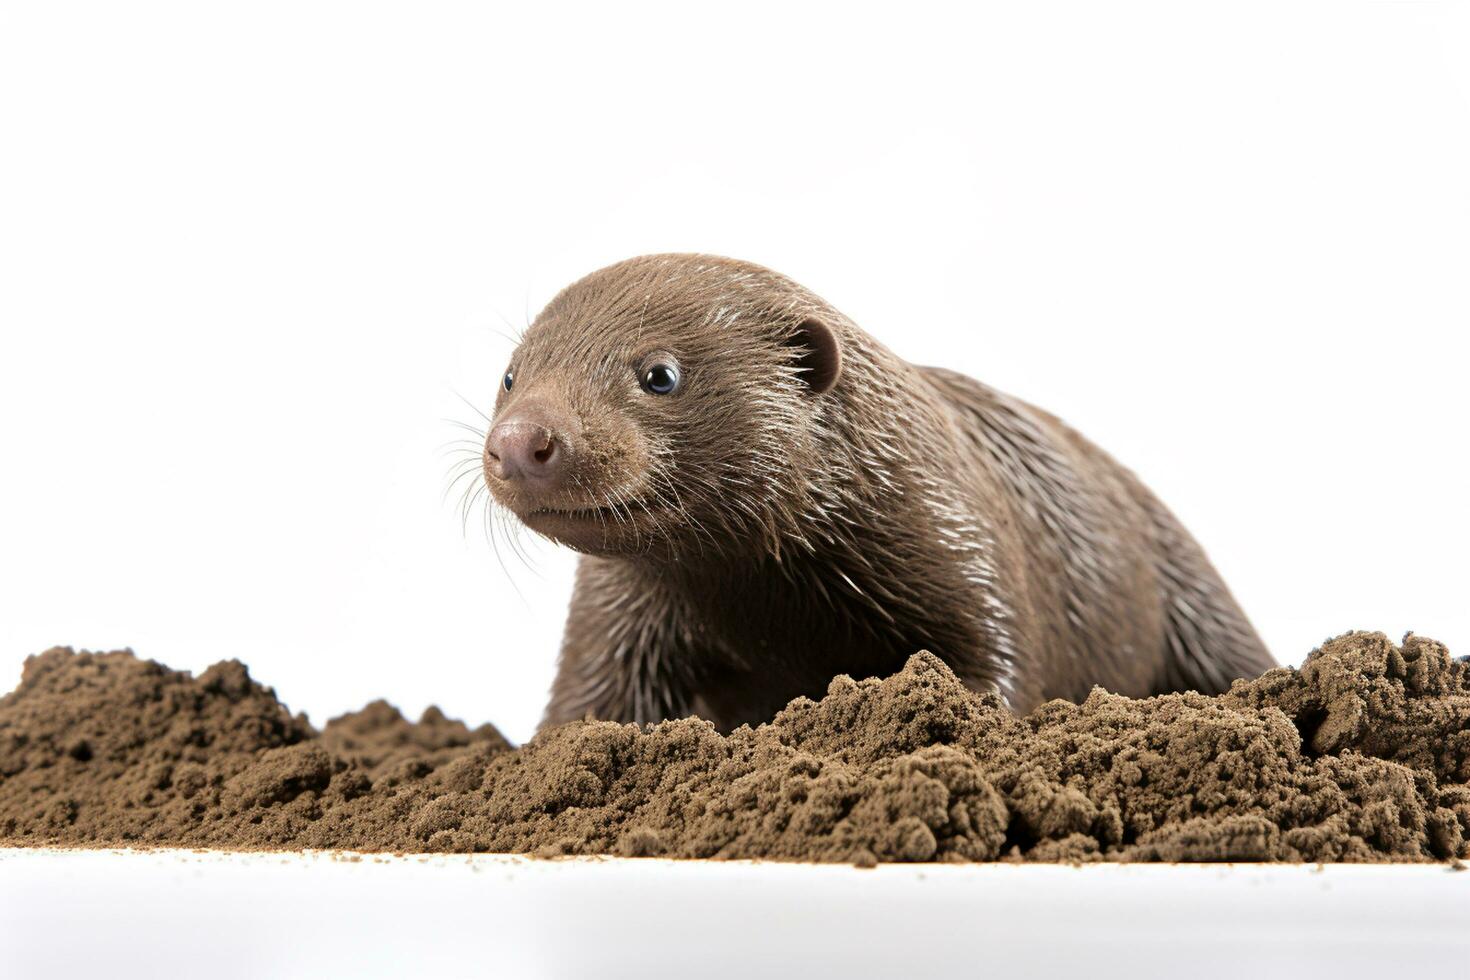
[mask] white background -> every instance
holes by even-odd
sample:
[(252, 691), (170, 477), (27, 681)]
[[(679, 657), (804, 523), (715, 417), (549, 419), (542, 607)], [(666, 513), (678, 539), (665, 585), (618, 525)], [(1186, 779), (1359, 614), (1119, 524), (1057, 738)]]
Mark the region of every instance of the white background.
[(317, 722), (385, 694), (413, 714), (430, 702), (523, 739), (533, 730), (552, 671), (573, 557), (547, 546), (503, 572), (481, 532), (443, 499), (453, 425), (489, 405), (515, 331), (562, 285), (600, 265), (645, 251), (702, 250), (762, 261), (813, 287), (910, 360), (950, 365), (1058, 412), (1139, 472), (1199, 536), (1278, 656), (1293, 662), (1326, 636), (1352, 628), (1423, 631), (1470, 653), (1464, 331), (1470, 324), (1470, 14), (1460, 5), (1378, 3), (961, 7), (755, 4), (565, 7), (542, 4), (78, 4), (0, 3), (0, 689), (9, 688), (25, 655), (54, 644), (121, 647), (191, 670), (233, 655)]
[(344, 977), (611, 978), (794, 978), (808, 980), (933, 976), (1086, 977), (1092, 980), (1269, 980), (1370, 980), (1419, 976), (1463, 980), (1470, 947), (1463, 911), (1470, 898), (1470, 876), (1439, 865), (1093, 865), (884, 865), (870, 871), (832, 865), (599, 858), (548, 861), (498, 855), (370, 856), (353, 863), (322, 854), (0, 850), (0, 928), (8, 979), (209, 977), (213, 980)]

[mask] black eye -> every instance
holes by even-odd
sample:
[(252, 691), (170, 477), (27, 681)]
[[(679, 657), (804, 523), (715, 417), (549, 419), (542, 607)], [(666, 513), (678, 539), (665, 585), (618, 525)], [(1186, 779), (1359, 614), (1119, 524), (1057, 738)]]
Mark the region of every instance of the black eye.
[(502, 381), (504, 390), (508, 392), (512, 389), (514, 381), (514, 371), (508, 370), (505, 374)]
[(641, 379), (643, 389), (653, 394), (664, 395), (671, 393), (679, 384), (680, 376), (678, 368), (671, 364), (657, 363), (652, 365), (645, 370)]

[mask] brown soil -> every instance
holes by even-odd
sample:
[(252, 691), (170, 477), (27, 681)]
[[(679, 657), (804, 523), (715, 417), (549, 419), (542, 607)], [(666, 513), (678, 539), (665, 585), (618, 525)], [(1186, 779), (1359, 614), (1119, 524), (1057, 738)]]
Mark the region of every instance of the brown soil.
[(20, 687), (0, 700), (0, 843), (13, 846), (187, 845), (242, 849), (340, 848), (373, 851), (475, 851), (840, 861), (1415, 861), (1470, 858), (1470, 669), (1431, 640), (1410, 636), (1398, 647), (1381, 634), (1351, 633), (1326, 644), (1299, 669), (1276, 669), (1217, 698), (1190, 694), (1135, 700), (1096, 691), (1081, 705), (1053, 701), (1023, 719), (967, 689), (933, 656), (917, 654), (898, 675), (876, 681), (836, 677), (822, 701), (796, 700), (769, 724), (723, 736), (705, 722), (689, 718), (649, 727), (587, 722), (550, 729), (516, 751), (489, 725), (473, 731), (431, 709), (415, 724), (382, 701), (314, 730), (234, 661), (216, 664), (197, 678), (124, 653), (86, 654), (58, 648), (27, 660)]

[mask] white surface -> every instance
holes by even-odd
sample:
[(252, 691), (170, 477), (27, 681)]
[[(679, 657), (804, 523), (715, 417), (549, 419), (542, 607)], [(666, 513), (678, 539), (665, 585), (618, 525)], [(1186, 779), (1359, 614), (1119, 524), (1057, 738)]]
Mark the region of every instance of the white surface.
[(805, 281), (911, 360), (944, 363), (1056, 410), (1140, 472), (1201, 538), (1277, 654), (1291, 660), (1345, 628), (1416, 629), (1470, 653), (1466, 342), (1470, 319), (1470, 5), (1427, 3), (864, 5), (859, 4), (107, 3), (7, 0), (0, 18), (0, 691), (11, 686), (24, 656), (53, 644), (123, 647), (186, 669), (235, 655), (317, 722), (385, 694), (412, 713), (437, 700), (449, 713), (527, 736), (544, 703), (570, 584), (571, 555), (538, 548), (536, 575), (510, 561), (514, 588), (473, 525), (467, 538), (442, 497), (452, 425), (490, 402), (517, 327), (562, 285), (604, 263), (651, 250), (707, 250), (761, 261)]
[(351, 863), (325, 856), (0, 851), (0, 930), (9, 980), (73, 975), (259, 977), (377, 976), (543, 978), (678, 977), (1077, 976), (1103, 978), (1432, 977), (1449, 980), (1470, 976), (1470, 874), (1438, 866), (1109, 866), (1103, 867), (885, 866), (868, 872), (842, 866), (607, 860), (540, 862), (494, 856), (373, 858)]

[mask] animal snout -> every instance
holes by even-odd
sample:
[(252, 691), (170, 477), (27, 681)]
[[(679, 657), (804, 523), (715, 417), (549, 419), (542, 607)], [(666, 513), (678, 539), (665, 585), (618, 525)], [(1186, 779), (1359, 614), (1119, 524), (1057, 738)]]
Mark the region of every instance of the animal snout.
[(563, 441), (554, 428), (537, 418), (513, 417), (496, 424), (488, 435), (485, 450), (487, 464), (499, 478), (509, 481), (521, 481), (543, 483), (554, 479), (559, 475), (567, 454)]

